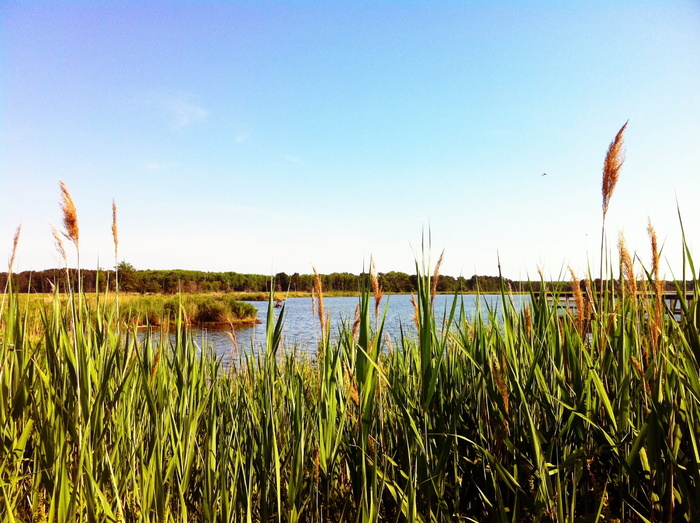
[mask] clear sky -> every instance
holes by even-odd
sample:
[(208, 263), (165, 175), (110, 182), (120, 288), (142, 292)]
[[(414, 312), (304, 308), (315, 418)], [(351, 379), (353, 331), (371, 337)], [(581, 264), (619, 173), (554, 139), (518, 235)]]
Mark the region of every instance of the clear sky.
[(679, 204), (691, 248), (700, 246), (700, 5), (699, 1), (433, 2), (16, 1), (0, 3), (0, 261), (9, 260), (15, 228), (23, 224), (15, 271), (59, 266), (49, 224), (61, 225), (58, 179), (68, 185), (78, 209), (82, 265), (88, 269), (115, 265), (110, 227), (112, 198), (118, 203), (119, 257), (140, 269), (189, 269), (267, 274), (285, 272), (360, 272), (373, 255), (379, 271), (413, 272), (423, 232), (431, 231), (433, 260), (445, 248), (445, 275), (497, 274), (499, 257), (506, 277), (537, 278), (537, 268), (556, 278), (569, 264), (581, 275), (589, 264), (597, 274), (601, 223), (601, 170), (605, 153), (617, 130), (629, 119), (625, 142), (627, 157), (607, 215), (608, 241), (612, 250), (623, 230), (629, 247), (648, 263), (647, 219), (652, 219), (674, 272), (680, 272)]

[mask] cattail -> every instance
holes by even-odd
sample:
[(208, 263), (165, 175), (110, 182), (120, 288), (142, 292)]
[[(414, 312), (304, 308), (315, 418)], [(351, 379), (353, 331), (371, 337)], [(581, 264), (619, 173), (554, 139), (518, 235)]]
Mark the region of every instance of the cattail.
[(8, 268), (9, 266), (8, 273), (12, 273), (13, 268), (16, 256), (17, 248), (21, 230), (21, 223), (17, 228), (13, 238), (13, 246), (12, 253), (10, 258)]
[(63, 214), (63, 223), (65, 230), (64, 234), (71, 242), (72, 240), (77, 250), (79, 245), (79, 233), (77, 215), (76, 209), (72, 198), (65, 183), (59, 180), (59, 182), (61, 193), (61, 207)]
[(432, 283), (431, 288), (431, 308), (433, 303), (435, 295), (436, 295), (438, 282), (439, 278), (439, 273), (440, 267), (443, 261), (445, 251), (443, 250), (439, 258), (434, 270)]
[(315, 267), (312, 266), (314, 274), (314, 289), (317, 296), (318, 302), (318, 315), (321, 327), (322, 335), (325, 335), (326, 329), (326, 322), (323, 299), (323, 295), (321, 278), (317, 271)]
[(576, 306), (576, 328), (579, 335), (583, 335), (585, 308), (583, 296), (581, 289), (580, 283), (573, 269), (569, 266), (569, 270), (572, 278), (572, 287), (574, 299)]
[(632, 298), (635, 302), (637, 293), (636, 280), (634, 270), (633, 261), (628, 250), (627, 251), (624, 235), (621, 231), (618, 238), (618, 246), (621, 268), (621, 279), (625, 289)]
[(608, 149), (605, 159), (603, 168), (602, 189), (602, 193), (603, 201), (602, 206), (604, 219), (607, 212), (610, 200), (619, 177), (619, 173), (625, 158), (623, 148), (623, 140), (624, 132), (628, 124), (628, 120), (620, 129), (611, 143)]

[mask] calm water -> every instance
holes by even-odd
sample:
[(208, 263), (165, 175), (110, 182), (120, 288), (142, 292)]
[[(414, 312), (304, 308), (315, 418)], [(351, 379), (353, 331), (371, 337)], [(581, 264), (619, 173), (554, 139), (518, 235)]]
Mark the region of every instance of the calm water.
[[(311, 298), (290, 298), (285, 301), (284, 346), (287, 350), (295, 349), (307, 352), (315, 352), (320, 336), (318, 316), (313, 310)], [(414, 311), (409, 295), (390, 295), (383, 298), (381, 303), (382, 311), (387, 307), (384, 331), (392, 341), (399, 339), (401, 328), (411, 336), (417, 332), (413, 321)], [(343, 322), (351, 329), (354, 319), (355, 309), (359, 302), (359, 297), (328, 297), (323, 299), (326, 313), (330, 313), (331, 323), (331, 337), (336, 336)], [(268, 302), (249, 302), (258, 309), (258, 317), (263, 323), (255, 325), (237, 328), (235, 332), (239, 349), (252, 349), (256, 351), (264, 347)], [(198, 344), (212, 347), (226, 362), (235, 352), (229, 329), (207, 328), (192, 328), (193, 334)], [(434, 308), (438, 322), (449, 311), (455, 297), (450, 295), (439, 295), (435, 297)], [(499, 312), (501, 307), (501, 297), (497, 295), (481, 296), (482, 315), (486, 316), (489, 309)], [(457, 298), (463, 304), (467, 317), (472, 318), (475, 314), (477, 296), (468, 295)], [(514, 295), (515, 308), (520, 307), (530, 297), (521, 295)], [(281, 309), (274, 309), (276, 319)]]

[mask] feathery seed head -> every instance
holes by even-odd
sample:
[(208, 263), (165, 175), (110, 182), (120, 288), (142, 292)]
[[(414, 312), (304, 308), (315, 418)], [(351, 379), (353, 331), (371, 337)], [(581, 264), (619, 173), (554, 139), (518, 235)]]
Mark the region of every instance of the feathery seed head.
[(76, 208), (75, 207), (72, 197), (66, 185), (63, 181), (59, 180), (59, 182), (61, 193), (61, 201), (60, 205), (63, 213), (63, 223), (65, 230), (64, 234), (69, 240), (73, 242), (77, 250), (79, 242), (79, 232)]
[(416, 300), (415, 295), (411, 294), (411, 296), (410, 300), (413, 306), (414, 310), (414, 315), (413, 319), (417, 329), (420, 329), (419, 312), (418, 305)]
[(621, 231), (618, 238), (618, 246), (621, 268), (621, 277), (624, 281), (624, 284), (628, 293), (632, 297), (633, 301), (636, 297), (637, 290), (636, 285), (636, 279), (634, 273), (634, 269), (632, 257), (626, 247), (624, 235)]
[(604, 218), (607, 213), (609, 203), (616, 184), (618, 180), (620, 170), (625, 160), (623, 148), (623, 135), (628, 124), (628, 120), (620, 129), (611, 143), (606, 155), (603, 168), (602, 189), (603, 204), (602, 205)]
[(576, 327), (579, 334), (582, 335), (584, 326), (585, 308), (584, 301), (580, 283), (573, 269), (569, 266), (569, 270), (572, 278), (572, 284), (571, 282), (576, 308)]
[(51, 225), (52, 230), (52, 234), (55, 242), (55, 246), (59, 254), (61, 259), (65, 262), (67, 259), (65, 248), (61, 236), (55, 226)]
[(11, 255), (8, 266), (9, 268), (8, 272), (11, 273), (13, 268), (16, 256), (17, 248), (21, 230), (21, 223), (17, 228), (13, 238), (13, 247)]
[(323, 295), (321, 278), (319, 274), (313, 265), (312, 267), (314, 274), (314, 289), (317, 296), (318, 304), (318, 315), (321, 327), (322, 335), (325, 335), (326, 320), (323, 299)]
[(381, 288), (379, 282), (374, 261), (371, 258), (370, 265), (370, 277), (371, 285), (375, 301), (375, 315), (378, 319), (380, 305), (383, 293)]
[(437, 291), (437, 286), (438, 284), (440, 267), (443, 261), (445, 251), (443, 249), (434, 270), (431, 288), (431, 307)]
[(117, 258), (118, 248), (118, 237), (117, 214), (117, 208), (115, 202), (113, 198), (112, 207), (112, 228), (113, 240), (115, 252), (115, 259)]

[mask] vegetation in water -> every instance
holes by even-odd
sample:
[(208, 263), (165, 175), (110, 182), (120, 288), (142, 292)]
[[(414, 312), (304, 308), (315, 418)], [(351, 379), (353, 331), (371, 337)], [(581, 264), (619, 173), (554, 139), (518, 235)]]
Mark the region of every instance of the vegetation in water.
[(227, 368), (205, 347), (198, 348), (186, 328), (184, 308), (179, 308), (174, 339), (138, 338), (102, 300), (91, 305), (77, 287), (65, 301), (56, 293), (42, 319), (42, 333), (37, 340), (27, 335), (26, 311), (11, 285), (2, 296), (0, 343), (0, 515), (4, 521), (470, 521), (692, 521), (700, 519), (700, 281), (685, 244), (691, 291), (686, 293), (686, 281), (677, 283), (678, 312), (667, 307), (659, 274), (659, 255), (655, 232), (650, 225), (651, 256), (641, 281), (623, 242), (619, 241), (620, 265), (614, 268), (603, 259), (605, 279), (599, 288), (590, 276), (580, 282), (572, 271), (575, 307), (561, 309), (555, 290), (543, 285), (530, 292), (530, 306), (516, 310), (504, 281), (500, 287), (503, 315), (465, 316), (458, 296), (439, 323), (432, 305), (440, 263), (416, 262), (415, 336), (388, 340), (383, 333), (382, 290), (374, 270), (364, 275), (355, 321), (331, 336), (320, 277), (314, 283), (321, 334), (313, 359), (281, 345), (284, 308), (275, 322), (271, 295), (265, 345), (259, 354), (239, 353), (237, 364)]

